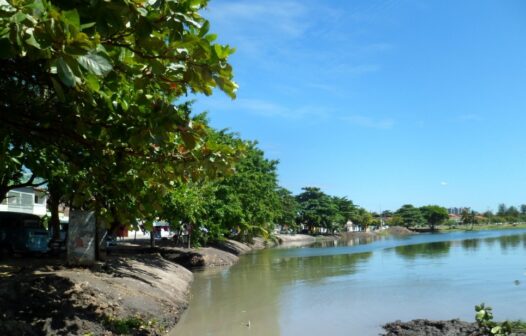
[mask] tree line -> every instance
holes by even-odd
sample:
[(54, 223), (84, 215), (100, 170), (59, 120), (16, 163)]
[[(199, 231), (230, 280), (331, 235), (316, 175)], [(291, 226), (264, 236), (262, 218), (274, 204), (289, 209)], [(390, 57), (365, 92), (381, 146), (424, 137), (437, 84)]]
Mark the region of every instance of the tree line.
[[(207, 228), (209, 236), (217, 239), (230, 233), (246, 237), (269, 234), (277, 222), (294, 229), (303, 221), (310, 228), (322, 227), (335, 232), (351, 215), (368, 225), (372, 221), (369, 214), (346, 199), (327, 196), (317, 188), (307, 188), (301, 195), (295, 196), (277, 184), (277, 161), (268, 160), (254, 142), (241, 139), (235, 133), (210, 127), (206, 114), (194, 113), (189, 95), (211, 95), (216, 88), (235, 99), (237, 88), (229, 58), (235, 49), (216, 42), (217, 36), (210, 31), (210, 23), (201, 14), (207, 5), (207, 0), (155, 1), (101, 1), (24, 0), (0, 2), (0, 188), (0, 202), (4, 201), (9, 191), (16, 188), (42, 186), (49, 192), (52, 230), (58, 235), (58, 206), (64, 202), (73, 209), (95, 211), (101, 224), (113, 231), (122, 226), (135, 227), (140, 223), (151, 229), (153, 221), (164, 218), (172, 223)], [(200, 240), (200, 230), (194, 230), (194, 239)]]
[[(379, 226), (387, 216), (372, 213), (356, 205), (348, 198), (328, 195), (318, 188), (306, 187), (296, 196), (277, 183), (277, 161), (267, 159), (255, 142), (242, 139), (232, 131), (212, 129), (205, 114), (193, 111), (191, 98), (198, 94), (210, 95), (217, 89), (235, 99), (237, 89), (229, 59), (234, 49), (228, 45), (217, 43), (209, 22), (201, 14), (207, 5), (207, 0), (155, 1), (135, 1), (23, 0), (0, 2), (0, 176), (0, 203), (15, 188), (40, 186), (48, 188), (52, 230), (58, 235), (58, 208), (63, 202), (73, 209), (94, 211), (102, 224), (112, 231), (122, 226), (135, 227), (141, 222), (151, 229), (153, 221), (164, 218), (175, 225), (186, 224), (195, 228), (206, 228), (208, 238), (217, 239), (229, 235), (247, 238), (256, 235), (269, 235), (277, 224), (294, 231), (302, 228), (310, 232), (339, 232), (349, 220), (363, 228)], [(409, 226), (427, 224), (434, 228), (445, 219), (443, 209), (433, 206), (418, 208), (405, 206), (392, 216), (391, 223)], [(520, 218), (526, 209), (521, 206), (520, 211), (513, 207), (500, 210), (494, 218)], [(205, 230), (194, 229), (193, 240), (202, 241)]]

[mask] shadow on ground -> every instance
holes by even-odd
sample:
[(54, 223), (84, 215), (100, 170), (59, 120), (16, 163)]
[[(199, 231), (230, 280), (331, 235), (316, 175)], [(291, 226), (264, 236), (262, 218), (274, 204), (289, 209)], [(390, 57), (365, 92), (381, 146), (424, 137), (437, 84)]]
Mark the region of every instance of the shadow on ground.
[(0, 335), (46, 335), (50, 334), (61, 335), (80, 334), (79, 325), (74, 321), (80, 319), (98, 324), (104, 317), (90, 301), (85, 298), (79, 300), (79, 295), (87, 296), (91, 293), (80, 293), (69, 279), (50, 274), (36, 274), (30, 271), (22, 270), (7, 278), (3, 278), (0, 285)]

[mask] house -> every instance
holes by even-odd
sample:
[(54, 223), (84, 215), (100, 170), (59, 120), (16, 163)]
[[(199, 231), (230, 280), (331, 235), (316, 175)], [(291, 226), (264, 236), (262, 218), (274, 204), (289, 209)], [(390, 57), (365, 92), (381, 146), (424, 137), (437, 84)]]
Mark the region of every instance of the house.
[(345, 224), (344, 228), (346, 232), (357, 232), (361, 231), (361, 226), (357, 224), (355, 224), (350, 220)]
[(33, 214), (42, 217), (46, 215), (47, 209), (47, 192), (43, 189), (26, 187), (11, 190), (7, 193), (7, 197), (0, 203), (0, 211)]

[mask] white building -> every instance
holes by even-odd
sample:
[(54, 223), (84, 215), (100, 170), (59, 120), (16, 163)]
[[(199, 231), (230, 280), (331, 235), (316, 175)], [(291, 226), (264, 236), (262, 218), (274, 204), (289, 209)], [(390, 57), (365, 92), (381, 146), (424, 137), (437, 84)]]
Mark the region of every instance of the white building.
[(351, 220), (347, 220), (349, 221), (345, 224), (345, 231), (348, 232), (357, 232), (361, 231), (361, 226), (358, 225), (353, 223)]
[(27, 187), (25, 188), (14, 189), (8, 192), (7, 197), (0, 204), (0, 211), (15, 212), (33, 214), (42, 217), (46, 215), (47, 201), (47, 195), (45, 190)]

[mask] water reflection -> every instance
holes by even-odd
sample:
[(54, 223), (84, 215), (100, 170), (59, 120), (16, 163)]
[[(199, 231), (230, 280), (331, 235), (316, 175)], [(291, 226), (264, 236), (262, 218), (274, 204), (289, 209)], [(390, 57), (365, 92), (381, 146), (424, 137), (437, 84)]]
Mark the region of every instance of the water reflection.
[(479, 248), (480, 244), (480, 240), (478, 239), (469, 239), (461, 241), (461, 245), (465, 250), (470, 251), (477, 251)]
[(384, 237), (372, 236), (357, 237), (349, 236), (344, 236), (340, 239), (328, 240), (316, 242), (308, 246), (312, 247), (323, 248), (329, 247), (346, 246), (350, 247), (360, 245), (368, 244), (378, 240), (382, 240)]
[(287, 257), (277, 258), (271, 270), (271, 274), (275, 275), (281, 282), (300, 281), (319, 281), (325, 278), (330, 277), (348, 274), (355, 274), (359, 269), (359, 265), (364, 262), (372, 256), (373, 252), (366, 252), (362, 253), (307, 257), (303, 258), (297, 257)]
[(504, 250), (516, 249), (521, 246), (526, 247), (526, 234), (522, 234), (520, 235), (511, 235), (496, 237), (490, 237), (483, 240), (487, 246), (493, 246), (497, 241), (501, 249)]
[(297, 286), (302, 283), (306, 285), (313, 285), (322, 283), (324, 279), (337, 276), (354, 274), (360, 269), (360, 265), (365, 262), (372, 256), (372, 252), (352, 254), (305, 257), (294, 257), (280, 256), (279, 250), (265, 250), (260, 253), (246, 256), (236, 265), (230, 269), (219, 271), (197, 274), (193, 287), (200, 289), (194, 292), (187, 315), (191, 313), (191, 320), (185, 316), (172, 335), (233, 335), (245, 333), (250, 320), (250, 335), (279, 335), (279, 322), (282, 292), (292, 286)]
[(400, 246), (394, 248), (396, 254), (406, 259), (412, 260), (418, 258), (442, 258), (447, 256), (451, 247), (451, 242), (447, 241), (448, 242), (436, 242), (424, 244), (420, 244)]
[(526, 231), (515, 232), (478, 232), (412, 236), (401, 239), (363, 237), (334, 242), (326, 242), (315, 247), (287, 249), (269, 249), (241, 257), (240, 262), (231, 268), (198, 274), (192, 288), (192, 298), (189, 309), (171, 335), (212, 335), (216, 336), (265, 335), (318, 335), (326, 332), (332, 335), (347, 335), (351, 334), (374, 335), (380, 333), (379, 326), (386, 321), (399, 319), (426, 318), (445, 319), (456, 318), (473, 319), (472, 306), (483, 301), (490, 301), (503, 318), (519, 318), (516, 307), (526, 306), (526, 290), (524, 272), (526, 265)]

